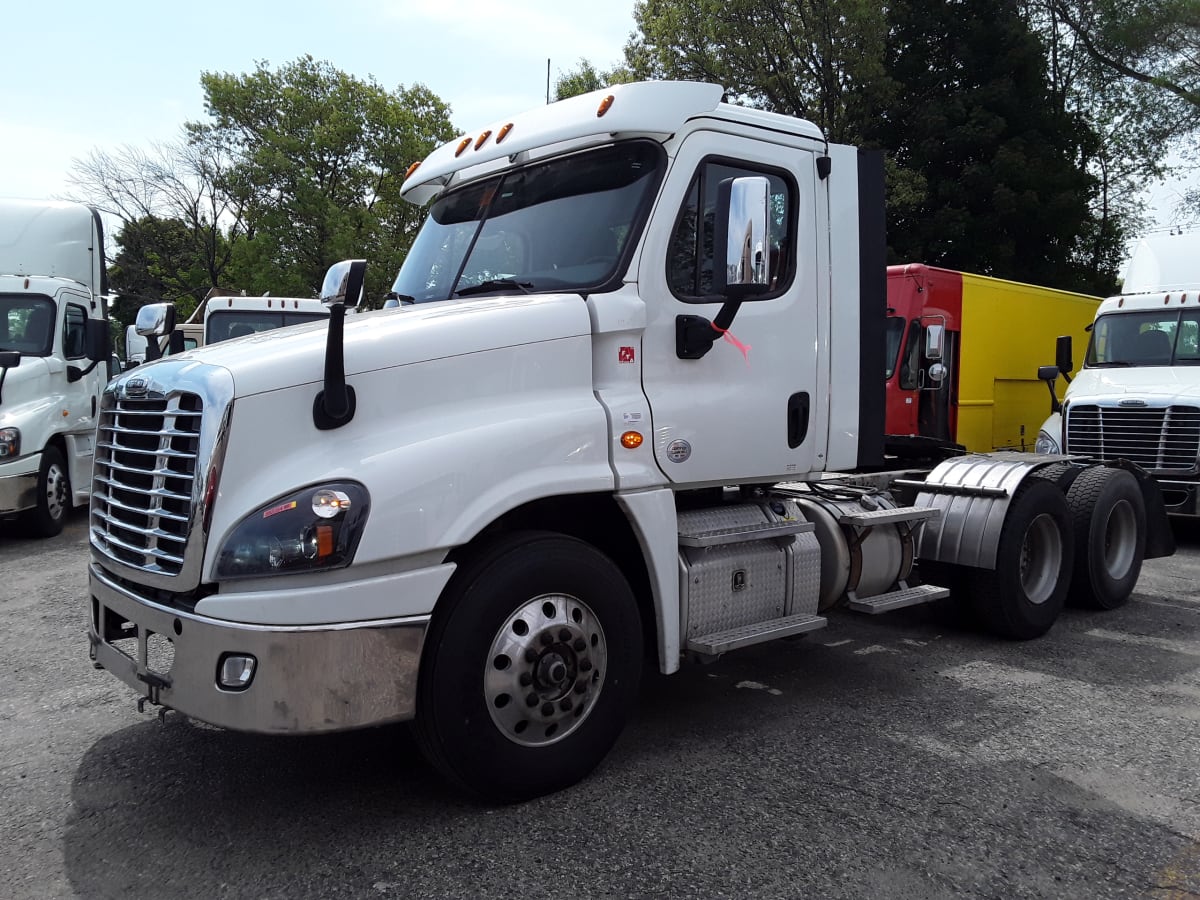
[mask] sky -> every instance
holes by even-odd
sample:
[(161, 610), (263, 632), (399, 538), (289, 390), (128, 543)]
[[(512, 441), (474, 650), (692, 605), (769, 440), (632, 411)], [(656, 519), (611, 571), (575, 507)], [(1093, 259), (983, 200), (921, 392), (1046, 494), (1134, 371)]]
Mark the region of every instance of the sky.
[[(84, 158), (94, 149), (113, 151), (126, 144), (142, 147), (178, 138), (183, 122), (205, 118), (199, 77), (203, 71), (247, 73), (262, 59), (275, 67), (308, 53), (358, 77), (371, 76), (387, 89), (422, 83), (450, 104), (452, 122), (463, 132), (545, 102), (548, 58), (552, 80), (587, 58), (602, 70), (619, 62), (633, 23), (634, 0), (340, 0), (239, 0), (205, 0), (199, 3), (127, 0), (106, 3), (72, 0), (8, 3), (0, 74), (0, 197), (57, 198), (72, 192), (67, 178), (73, 158)], [(1200, 174), (1147, 187), (1154, 227), (1161, 230), (1179, 222), (1172, 209), (1187, 185), (1200, 185)]]

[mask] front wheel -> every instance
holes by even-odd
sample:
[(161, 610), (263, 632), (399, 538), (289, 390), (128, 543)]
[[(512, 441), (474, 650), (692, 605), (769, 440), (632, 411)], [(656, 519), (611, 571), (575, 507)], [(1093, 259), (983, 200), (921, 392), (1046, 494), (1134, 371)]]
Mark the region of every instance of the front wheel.
[(554, 792), (579, 781), (598, 764), (616, 740), (635, 704), (642, 663), (642, 631), (638, 609), (630, 587), (614, 563), (588, 543), (544, 531), (512, 534), (488, 546), (455, 574), (436, 611), (427, 639), (418, 687), (416, 735), (429, 761), (455, 783), (471, 792), (491, 800), (512, 801)]
[(66, 465), (60, 452), (53, 445), (43, 449), (37, 484), (36, 506), (25, 514), (25, 521), (35, 536), (52, 537), (62, 532), (71, 503), (71, 490)]

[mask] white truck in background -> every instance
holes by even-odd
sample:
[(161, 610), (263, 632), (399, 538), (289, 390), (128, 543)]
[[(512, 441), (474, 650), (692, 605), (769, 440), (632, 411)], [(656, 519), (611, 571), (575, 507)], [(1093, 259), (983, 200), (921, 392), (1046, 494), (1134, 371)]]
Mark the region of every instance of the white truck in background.
[(1052, 401), (1052, 414), (1039, 432), (1038, 451), (1126, 459), (1142, 467), (1158, 481), (1168, 512), (1180, 516), (1200, 516), (1200, 250), (1200, 232), (1144, 237), (1134, 248), (1120, 294), (1104, 300), (1097, 311), (1081, 370), (1074, 374), (1071, 341), (1060, 338), (1055, 365), (1042, 367), (1038, 374), (1052, 386), (1060, 374), (1070, 381), (1062, 404)]
[[(845, 610), (873, 614), (944, 598), (972, 604), (989, 630), (1012, 639), (1036, 638), (1052, 626), (1068, 597), (1106, 609), (1128, 600), (1145, 557), (1170, 554), (1174, 543), (1155, 484), (1135, 467), (1016, 453), (959, 457), (928, 471), (879, 472), (884, 463), (885, 240), (882, 155), (828, 143), (813, 123), (722, 103), (719, 85), (656, 82), (616, 86), (503, 119), (441, 147), (409, 171), (401, 192), (410, 202), (433, 205), (392, 287), (398, 307), (346, 317), (361, 297), (365, 261), (337, 263), (325, 279), (330, 319), (163, 359), (116, 379), (104, 394), (91, 514), (90, 656), (149, 702), (226, 728), (277, 735), (334, 731), (412, 719), (427, 757), (455, 783), (490, 798), (515, 799), (558, 790), (584, 777), (608, 752), (635, 704), (644, 660), (664, 673), (750, 645), (835, 625)], [(1132, 525), (1112, 540), (1105, 523), (1127, 509)]]
[[(172, 334), (158, 338), (159, 353), (152, 358), (180, 353), (205, 345), (274, 329), (326, 318), (329, 314), (328, 308), (318, 299), (261, 296), (211, 295), (206, 297), (187, 320), (174, 326)], [(136, 324), (127, 327), (125, 341), (127, 366), (136, 366), (146, 361), (147, 336), (139, 334)]]
[(46, 537), (60, 532), (71, 507), (87, 503), (90, 494), (96, 417), (100, 396), (109, 378), (111, 361), (106, 302), (106, 273), (102, 226), (98, 214), (87, 206), (65, 202), (0, 200), (0, 518), (20, 515), (29, 533)]

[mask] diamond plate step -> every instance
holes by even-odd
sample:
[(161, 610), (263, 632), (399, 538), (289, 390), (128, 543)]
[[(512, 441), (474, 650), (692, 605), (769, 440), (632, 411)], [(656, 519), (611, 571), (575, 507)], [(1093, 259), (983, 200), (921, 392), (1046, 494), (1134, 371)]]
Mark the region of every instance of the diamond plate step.
[(806, 521), (780, 522), (773, 521), (755, 523), (686, 534), (679, 533), (679, 545), (690, 547), (709, 547), (785, 536), (813, 531), (816, 527), (813, 523)]
[(798, 614), (765, 621), (696, 637), (687, 641), (687, 649), (701, 653), (714, 655), (770, 640), (808, 632), (824, 627), (827, 623), (827, 618), (808, 614)]
[(938, 517), (941, 513), (940, 509), (932, 507), (900, 507), (894, 508), (852, 513), (844, 513), (838, 517), (839, 523), (855, 526), (865, 527), (905, 522), (915, 522)]
[(848, 609), (869, 614), (878, 614), (906, 607), (930, 602), (947, 597), (950, 593), (949, 589), (932, 585), (921, 585), (866, 598), (851, 597), (847, 604)]

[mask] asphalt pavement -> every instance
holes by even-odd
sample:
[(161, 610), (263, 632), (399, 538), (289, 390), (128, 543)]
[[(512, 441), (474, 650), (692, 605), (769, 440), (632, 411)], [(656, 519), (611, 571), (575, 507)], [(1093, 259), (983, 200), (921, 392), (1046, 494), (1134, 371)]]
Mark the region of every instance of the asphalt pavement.
[(1177, 556), (1147, 563), (1132, 603), (1113, 613), (1068, 611), (1048, 636), (1013, 644), (944, 624), (922, 608), (871, 618), (838, 614), (821, 633), (732, 653), (715, 664), (648, 678), (629, 727), (601, 768), (575, 788), (518, 806), (485, 806), (459, 796), (422, 761), (403, 725), (337, 736), (294, 738), (248, 736), (136, 711), (132, 692), (87, 660), (86, 515), (77, 512), (62, 536), (41, 542), (0, 530), (0, 631), (6, 642), (0, 698), (0, 897), (237, 898), (882, 897), (886, 898), (1197, 897), (1200, 887), (1200, 528), (1180, 525)]

